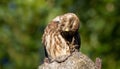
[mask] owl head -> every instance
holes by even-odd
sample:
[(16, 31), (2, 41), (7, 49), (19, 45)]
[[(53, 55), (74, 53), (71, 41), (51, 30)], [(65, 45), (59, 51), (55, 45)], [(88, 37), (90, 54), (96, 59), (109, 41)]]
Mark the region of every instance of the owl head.
[(58, 23), (58, 28), (60, 32), (61, 30), (62, 34), (70, 33), (73, 33), (77, 31), (78, 31), (80, 22), (79, 23), (79, 19), (75, 14), (71, 13), (68, 13), (60, 16), (58, 16), (52, 20), (56, 23)]

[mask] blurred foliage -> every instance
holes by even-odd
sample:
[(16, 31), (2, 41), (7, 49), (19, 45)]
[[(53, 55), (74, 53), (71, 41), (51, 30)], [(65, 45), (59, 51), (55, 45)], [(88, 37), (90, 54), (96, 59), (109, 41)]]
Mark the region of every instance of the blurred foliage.
[(72, 12), (76, 14), (79, 16), (81, 23), (81, 27), (79, 31), (81, 36), (82, 45), (81, 46), (81, 51), (89, 56), (93, 61), (97, 57), (101, 57), (103, 62), (103, 68), (101, 69), (120, 69), (120, 53), (119, 55), (120, 47), (120, 0), (63, 0), (13, 0), (0, 0), (0, 69), (37, 69), (38, 65), (43, 62), (44, 54), (43, 47), (41, 43), (41, 37), (43, 33), (45, 27), (53, 18), (57, 16), (68, 12)]

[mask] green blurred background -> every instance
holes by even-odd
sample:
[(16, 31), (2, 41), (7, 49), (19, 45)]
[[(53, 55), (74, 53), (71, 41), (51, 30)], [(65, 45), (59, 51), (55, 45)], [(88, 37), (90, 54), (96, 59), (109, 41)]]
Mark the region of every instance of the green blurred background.
[(88, 55), (94, 62), (96, 57), (100, 57), (102, 59), (103, 63), (102, 69), (120, 69), (120, 53), (119, 55), (120, 49), (120, 0), (0, 0), (0, 69), (37, 69), (38, 65), (39, 65), (43, 62), (44, 54), (43, 47), (41, 43), (41, 37), (43, 33), (45, 27), (50, 20), (57, 16), (65, 13), (72, 12), (76, 14), (80, 19), (81, 23), (79, 32), (80, 32), (82, 44), (81, 45), (81, 51), (87, 55)]

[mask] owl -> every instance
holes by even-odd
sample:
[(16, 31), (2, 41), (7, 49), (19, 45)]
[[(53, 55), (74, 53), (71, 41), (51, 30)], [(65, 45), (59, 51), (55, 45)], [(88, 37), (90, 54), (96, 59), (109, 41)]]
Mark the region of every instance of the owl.
[(44, 31), (44, 33), (42, 37), (42, 43), (44, 46), (45, 54), (45, 58), (46, 60), (44, 61), (51, 62), (55, 61), (59, 62), (62, 62), (66, 60), (73, 52), (78, 51), (79, 51), (80, 46), (81, 42), (80, 40), (80, 36), (78, 32), (79, 27), (80, 23), (79, 18), (73, 13), (68, 13), (61, 15), (54, 18), (46, 27)]

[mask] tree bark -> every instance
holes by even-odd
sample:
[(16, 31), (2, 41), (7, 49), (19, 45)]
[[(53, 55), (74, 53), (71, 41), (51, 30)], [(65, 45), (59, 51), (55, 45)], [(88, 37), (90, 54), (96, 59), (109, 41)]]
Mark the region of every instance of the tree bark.
[(44, 64), (40, 65), (38, 69), (101, 69), (101, 59), (100, 58), (96, 58), (96, 62), (95, 63), (88, 57), (84, 54), (80, 52), (75, 52), (69, 57), (68, 58), (68, 59), (63, 62), (59, 63), (54, 61), (55, 62), (49, 63), (45, 63), (44, 61)]

